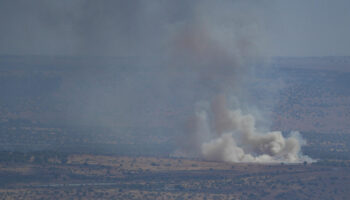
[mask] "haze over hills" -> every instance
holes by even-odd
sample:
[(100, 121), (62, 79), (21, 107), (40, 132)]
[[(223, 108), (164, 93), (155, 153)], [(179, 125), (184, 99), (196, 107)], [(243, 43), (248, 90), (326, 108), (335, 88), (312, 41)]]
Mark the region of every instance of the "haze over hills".
[[(198, 86), (188, 89), (189, 84), (176, 79), (170, 80), (151, 79), (152, 77), (165, 73), (172, 73), (159, 66), (142, 66), (142, 60), (151, 58), (117, 58), (99, 57), (93, 58), (73, 57), (13, 56), (1, 56), (1, 77), (0, 92), (4, 94), (0, 102), (1, 116), (1, 150), (53, 150), (64, 151), (68, 150), (77, 151), (138, 155), (142, 152), (151, 155), (161, 154), (170, 156), (176, 149), (178, 136), (183, 134), (183, 124), (191, 114), (192, 110), (191, 106), (197, 97), (183, 94), (188, 94)], [(333, 145), (329, 143), (326, 151), (330, 152), (338, 143), (342, 143), (341, 151), (349, 152), (349, 137), (350, 102), (350, 91), (348, 87), (350, 77), (348, 57), (328, 57), (326, 58), (274, 58), (268, 66), (256, 67), (256, 78), (249, 86), (249, 92), (244, 93), (246, 101), (255, 101), (257, 107), (272, 118), (272, 122), (268, 124), (264, 121), (259, 121), (261, 126), (269, 127), (273, 130), (282, 130), (286, 133), (297, 129), (306, 138), (309, 144), (306, 149), (322, 144), (335, 134), (339, 135)], [(321, 134), (321, 141), (309, 140)], [(183, 71), (190, 76), (191, 71)], [(274, 95), (271, 99), (271, 91)]]
[[(177, 136), (183, 134), (183, 124), (193, 112), (191, 106), (197, 97), (173, 98), (166, 99), (167, 104), (160, 104), (163, 90), (153, 91), (163, 81), (151, 79), (155, 75), (165, 73), (160, 66), (149, 66), (145, 68), (136, 59), (118, 58), (46, 57), (31, 56), (15, 57), (2, 56), (1, 65), (0, 93), (4, 94), (0, 101), (0, 198), (51, 199), (65, 199), (73, 197), (92, 199), (106, 198), (113, 199), (253, 199), (345, 199), (349, 194), (348, 186), (350, 179), (349, 170), (350, 164), (349, 159), (350, 135), (343, 118), (349, 117), (349, 97), (347, 63), (344, 68), (327, 63), (344, 63), (344, 58), (276, 58), (267, 66), (261, 66), (254, 72), (257, 76), (249, 85), (245, 98), (248, 102), (253, 100), (264, 116), (271, 116), (271, 124), (257, 118), (260, 127), (269, 127), (273, 130), (283, 130), (286, 137), (291, 130), (299, 130), (303, 138), (307, 140), (307, 144), (303, 146), (302, 153), (318, 160), (312, 163), (290, 164), (281, 163), (271, 164), (219, 162), (207, 161), (197, 158), (185, 158), (172, 156), (178, 147)], [(194, 89), (176, 79), (167, 83), (173, 94), (179, 86), (182, 92)], [(332, 123), (328, 123), (329, 115), (333, 116)], [(338, 128), (331, 132), (334, 122)], [(129, 92), (121, 90), (127, 86)], [(241, 107), (245, 110), (244, 101)]]
[(2, 0), (0, 4), (0, 199), (177, 199), (281, 199), (285, 200), (306, 199), (348, 199), (350, 180), (350, 52), (349, 0), (278, 1), (264, 0), (255, 1), (243, 0), (225, 1), (197, 0), (187, 1), (143, 0), (61, 0), (57, 1), (33, 0)]

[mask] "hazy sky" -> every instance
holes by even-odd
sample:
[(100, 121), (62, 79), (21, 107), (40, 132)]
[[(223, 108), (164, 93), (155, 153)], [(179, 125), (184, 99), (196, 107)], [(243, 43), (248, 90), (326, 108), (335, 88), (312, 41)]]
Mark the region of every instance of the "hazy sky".
[[(151, 45), (154, 49), (161, 48), (172, 27), (178, 23), (185, 23), (190, 19), (197, 5), (203, 1), (164, 1), (160, 0), (152, 1), (144, 1), (136, 0), (130, 1), (106, 0), (102, 1), (80, 0), (53, 0), (49, 1), (41, 0), (0, 0), (0, 54), (25, 54), (48, 55), (96, 55), (119, 56), (138, 55), (142, 52), (146, 52)], [(350, 56), (350, 1), (346, 0), (268, 0), (256, 1), (249, 1), (245, 6), (251, 7), (252, 12), (247, 12), (246, 17), (250, 18), (252, 14), (259, 18), (262, 28), (261, 38), (264, 42), (264, 50), (267, 55), (276, 56), (327, 56), (331, 55), (344, 56)], [(220, 4), (225, 1), (212, 1), (212, 4)], [(232, 4), (232, 8), (243, 4)]]
[(269, 44), (271, 45), (271, 55), (314, 56), (341, 55), (350, 56), (350, 1), (346, 0), (295, 0), (291, 1), (285, 0), (276, 0), (273, 6), (276, 12), (276, 20), (268, 31)]

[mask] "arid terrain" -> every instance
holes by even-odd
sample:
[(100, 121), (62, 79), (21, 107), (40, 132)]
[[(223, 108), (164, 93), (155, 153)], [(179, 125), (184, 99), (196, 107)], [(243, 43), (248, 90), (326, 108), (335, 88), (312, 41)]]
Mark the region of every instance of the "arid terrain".
[(350, 200), (350, 0), (277, 1), (241, 0), (212, 1), (208, 0), (0, 0), (0, 200), (221, 200)]
[[(249, 96), (269, 119), (271, 130), (281, 130), (286, 137), (290, 131), (297, 130), (306, 141), (301, 152), (317, 161), (313, 163), (288, 164), (284, 163), (264, 164), (210, 162), (195, 158), (174, 157), (174, 152), (178, 149), (179, 143), (178, 136), (182, 134), (183, 124), (178, 123), (191, 116), (193, 101), (185, 96), (160, 100), (155, 97), (158, 91), (151, 95), (145, 92), (155, 84), (151, 77), (163, 69), (155, 67), (148, 70), (118, 58), (109, 62), (120, 64), (109, 66), (108, 61), (91, 59), (88, 63), (79, 58), (13, 57), (2, 56), (0, 60), (1, 68), (0, 91), (3, 95), (0, 100), (0, 199), (284, 199), (348, 199), (350, 180), (350, 129), (348, 121), (350, 121), (349, 58), (276, 58), (266, 70), (259, 75), (250, 88)], [(127, 85), (135, 93), (127, 94), (134, 97), (120, 103), (119, 90)], [(172, 87), (186, 87), (185, 83), (174, 80)], [(134, 83), (140, 76), (144, 82)], [(123, 67), (127, 64), (134, 68)], [(96, 69), (100, 65), (106, 67)], [(125, 76), (131, 80), (124, 80)]]
[[(285, 199), (345, 199), (349, 196), (350, 172), (350, 161), (325, 161), (312, 164), (308, 163), (288, 165), (283, 163), (277, 164), (239, 164), (211, 162), (178, 158), (134, 157), (102, 156), (81, 154), (65, 155), (52, 153), (45, 155), (39, 153), (8, 155), (9, 160), (0, 162), (1, 176), (0, 199), (7, 199)], [(2, 154), (3, 159), (6, 154)]]

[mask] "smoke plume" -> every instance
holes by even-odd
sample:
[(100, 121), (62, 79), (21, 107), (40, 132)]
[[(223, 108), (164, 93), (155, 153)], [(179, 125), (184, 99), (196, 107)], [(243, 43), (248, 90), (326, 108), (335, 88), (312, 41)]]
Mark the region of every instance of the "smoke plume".
[(175, 35), (175, 50), (172, 57), (182, 61), (174, 63), (191, 69), (197, 74), (200, 88), (205, 91), (197, 105), (194, 116), (188, 120), (186, 140), (183, 150), (188, 156), (200, 156), (207, 160), (230, 162), (279, 162), (296, 163), (311, 159), (300, 153), (302, 144), (298, 132), (293, 132), (288, 138), (284, 137), (280, 131), (264, 132), (258, 129), (253, 115), (242, 111), (239, 107), (232, 110), (225, 99), (234, 96), (241, 100), (245, 101), (244, 93), (248, 91), (247, 85), (254, 80), (254, 76), (250, 73), (254, 68), (256, 62), (261, 62), (262, 53), (261, 42), (262, 25), (255, 13), (245, 9), (245, 4), (227, 7), (232, 8), (238, 8), (242, 10), (225, 10), (225, 3), (218, 8), (209, 3), (196, 6), (194, 19), (188, 22), (180, 28)]
[[(213, 116), (213, 120), (212, 120), (214, 128), (212, 130), (213, 135), (211, 140), (203, 143), (200, 147), (200, 151), (203, 158), (210, 160), (233, 162), (286, 162), (291, 163), (300, 162), (310, 159), (300, 154), (301, 143), (298, 139), (298, 132), (295, 132), (287, 138), (283, 137), (282, 133), (279, 131), (268, 132), (264, 133), (260, 132), (256, 129), (255, 120), (253, 116), (249, 114), (243, 114), (241, 110), (231, 110), (226, 106), (225, 96), (219, 96), (211, 103), (211, 112)], [(206, 129), (208, 123), (207, 119), (197, 115), (199, 122), (199, 128)]]
[[(254, 72), (266, 56), (265, 39), (266, 16), (271, 10), (268, 5), (271, 1), (240, 0), (230, 1), (193, 0), (189, 1), (183, 0), (172, 1), (168, 0), (131, 1), (121, 0), (75, 0), (49, 1), (39, 0), (31, 2), (23, 0), (0, 1), (0, 4), (0, 53), (22, 55), (60, 55), (98, 57), (104, 61), (95, 63), (88, 60), (75, 66), (73, 72), (66, 75), (64, 83), (58, 92), (63, 97), (57, 101), (66, 108), (62, 115), (68, 123), (100, 126), (123, 130), (118, 127), (149, 127), (153, 124), (167, 126), (175, 129), (185, 127), (185, 136), (180, 139), (181, 149), (186, 155), (201, 157), (205, 159), (232, 162), (299, 162), (303, 160), (300, 151), (302, 143), (296, 132), (286, 139), (280, 132), (262, 131), (259, 126), (260, 120), (255, 114), (264, 115), (263, 111), (256, 111), (257, 101), (250, 89), (255, 80)], [(179, 110), (178, 114), (168, 118), (158, 114), (165, 110)], [(183, 110), (195, 110), (190, 118)], [(125, 58), (107, 60), (103, 57)], [(170, 139), (172, 133), (163, 131)], [(260, 84), (260, 89), (266, 85)], [(269, 117), (263, 117), (267, 122)]]

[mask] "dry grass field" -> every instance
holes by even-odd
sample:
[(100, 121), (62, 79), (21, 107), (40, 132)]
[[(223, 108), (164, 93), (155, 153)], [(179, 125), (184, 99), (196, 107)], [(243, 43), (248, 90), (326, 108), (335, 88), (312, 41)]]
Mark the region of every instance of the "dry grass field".
[(0, 199), (346, 199), (350, 194), (350, 161), (332, 161), (307, 164), (308, 163), (290, 165), (282, 163), (278, 164), (267, 164), (261, 165), (244, 163), (238, 164), (214, 162), (177, 158), (133, 157), (122, 157), (101, 155), (75, 154), (68, 156), (67, 161), (63, 164), (54, 159), (50, 158), (44, 163), (38, 164), (30, 160), (26, 162), (1, 162), (0, 167), (1, 180), (0, 191)]

